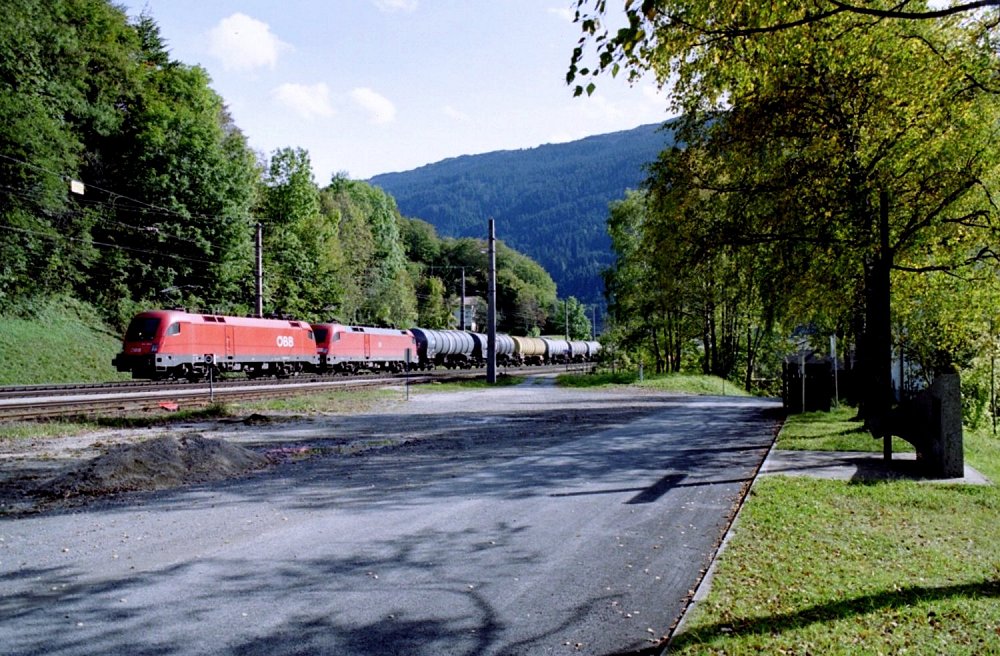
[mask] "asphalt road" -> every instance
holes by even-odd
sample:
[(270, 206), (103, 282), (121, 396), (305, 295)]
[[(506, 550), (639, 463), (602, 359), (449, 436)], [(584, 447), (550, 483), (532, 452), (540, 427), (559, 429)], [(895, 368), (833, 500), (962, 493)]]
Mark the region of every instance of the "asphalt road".
[(324, 454), (245, 479), (101, 502), (72, 510), (0, 521), (0, 651), (4, 654), (123, 654), (146, 655), (201, 654), (396, 654), (417, 655), (620, 654), (649, 648), (669, 632), (714, 553), (745, 490), (762, 461), (777, 429), (773, 401), (653, 395), (640, 398), (542, 388), (527, 392), (512, 388), (473, 395), (489, 402), (490, 411), (460, 412), (420, 396), (396, 415), (344, 418), (295, 440), (320, 444), (326, 435), (351, 430), (396, 437), (394, 445), (352, 456)]

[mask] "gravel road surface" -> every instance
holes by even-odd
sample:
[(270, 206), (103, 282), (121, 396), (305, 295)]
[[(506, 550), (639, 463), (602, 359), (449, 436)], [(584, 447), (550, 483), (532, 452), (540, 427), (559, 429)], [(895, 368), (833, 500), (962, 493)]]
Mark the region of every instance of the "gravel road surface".
[(654, 649), (677, 622), (778, 430), (778, 403), (756, 399), (569, 390), (533, 384), (482, 391), (418, 394), (385, 410), (360, 416), (317, 417), (251, 427), (236, 423), (175, 428), (224, 439), (261, 452), (293, 454), (263, 472), (233, 480), (114, 497), (38, 513), (0, 518), (0, 644), (3, 654), (122, 654), (145, 655), (202, 654), (398, 654), (415, 655), (622, 654)]

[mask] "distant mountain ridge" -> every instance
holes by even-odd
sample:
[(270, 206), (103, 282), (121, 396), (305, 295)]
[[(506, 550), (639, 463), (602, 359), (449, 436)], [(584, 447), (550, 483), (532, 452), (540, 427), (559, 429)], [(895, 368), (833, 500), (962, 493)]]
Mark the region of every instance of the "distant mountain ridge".
[(544, 145), (529, 149), (500, 151), (452, 158), (404, 172), (377, 175), (367, 181), (393, 195), (403, 215), (428, 221), (444, 237), (486, 237), (488, 220), (494, 218), (497, 238), (540, 263), (556, 281), (560, 297), (574, 296), (586, 303), (603, 302), (601, 271), (612, 263), (612, 253), (606, 227), (610, 202), (624, 198), (625, 190), (638, 188), (646, 176), (646, 165), (654, 162), (661, 151), (673, 145), (672, 133), (656, 123), (628, 130), (589, 137), (573, 142)]

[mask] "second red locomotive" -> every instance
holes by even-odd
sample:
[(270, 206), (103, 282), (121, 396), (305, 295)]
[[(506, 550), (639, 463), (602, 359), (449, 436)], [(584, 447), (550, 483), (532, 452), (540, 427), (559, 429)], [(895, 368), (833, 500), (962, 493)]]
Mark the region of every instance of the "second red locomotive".
[(354, 373), (360, 370), (383, 370), (397, 372), (404, 371), (409, 363), (417, 358), (417, 349), (413, 334), (407, 330), (354, 326), (349, 326), (337, 323), (313, 324), (319, 356), (320, 371), (332, 371), (346, 373)]

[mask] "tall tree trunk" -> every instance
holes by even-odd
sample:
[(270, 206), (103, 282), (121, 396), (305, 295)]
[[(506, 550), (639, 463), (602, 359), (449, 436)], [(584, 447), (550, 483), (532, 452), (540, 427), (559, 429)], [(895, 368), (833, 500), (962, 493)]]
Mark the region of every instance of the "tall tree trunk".
[(752, 316), (748, 313), (747, 317), (746, 332), (746, 351), (747, 355), (744, 388), (748, 393), (752, 391), (752, 377), (757, 349), (757, 340), (760, 338), (754, 334)]
[(660, 343), (657, 334), (657, 330), (655, 325), (650, 327), (651, 341), (655, 364), (655, 373), (661, 373), (662, 364)]
[(883, 420), (893, 405), (893, 396), (891, 372), (892, 349), (891, 328), (891, 294), (890, 279), (893, 256), (889, 242), (889, 195), (883, 190), (880, 194), (879, 217), (879, 247), (878, 252), (867, 272), (866, 296), (865, 359), (867, 364), (865, 373), (864, 416), (868, 425), (879, 432), (878, 437), (884, 437), (885, 425)]

